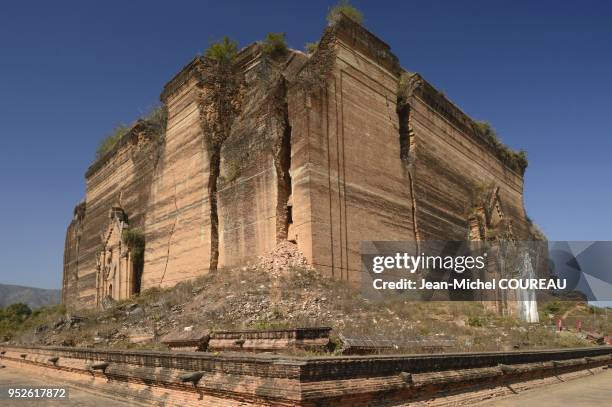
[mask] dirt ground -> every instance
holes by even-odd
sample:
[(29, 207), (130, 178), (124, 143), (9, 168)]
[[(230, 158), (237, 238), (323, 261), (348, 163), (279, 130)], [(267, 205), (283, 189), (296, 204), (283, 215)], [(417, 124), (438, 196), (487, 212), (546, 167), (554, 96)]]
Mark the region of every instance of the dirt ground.
[(508, 407), (515, 406), (526, 407), (557, 406), (587, 406), (591, 407), (604, 406), (610, 406), (612, 402), (612, 371), (609, 370), (604, 373), (552, 385), (541, 388), (534, 389), (508, 397), (499, 399), (494, 399), (484, 403), (478, 404), (479, 407)]
[[(0, 397), (0, 405), (4, 407), (25, 407), (56, 406), (87, 407), (116, 406), (135, 406), (133, 404), (104, 396), (72, 386), (68, 386), (68, 399), (54, 400), (28, 400), (22, 399), (16, 400), (4, 399)], [(0, 388), (4, 393), (7, 387), (40, 387), (47, 388), (53, 386), (58, 386), (62, 387), (66, 384), (51, 381), (46, 378), (37, 378), (25, 376), (15, 369), (10, 367), (0, 368)]]

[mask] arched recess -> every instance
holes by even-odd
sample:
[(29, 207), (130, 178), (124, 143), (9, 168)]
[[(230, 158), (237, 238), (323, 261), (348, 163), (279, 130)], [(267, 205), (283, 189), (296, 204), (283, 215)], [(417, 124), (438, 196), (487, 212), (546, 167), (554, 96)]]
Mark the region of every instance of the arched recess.
[(140, 292), (141, 275), (144, 263), (144, 236), (138, 231), (130, 228), (127, 216), (122, 208), (114, 205), (109, 212), (109, 222), (102, 234), (102, 247), (97, 256), (96, 279), (96, 304), (101, 307), (103, 298), (109, 297), (114, 300), (126, 299)]

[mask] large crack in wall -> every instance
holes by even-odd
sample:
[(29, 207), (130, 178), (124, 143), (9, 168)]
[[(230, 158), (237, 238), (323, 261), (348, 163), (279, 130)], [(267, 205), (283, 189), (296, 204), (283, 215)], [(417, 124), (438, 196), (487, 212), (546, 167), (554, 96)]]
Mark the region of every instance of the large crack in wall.
[(277, 112), (275, 120), (277, 121), (277, 139), (274, 146), (274, 163), (276, 171), (277, 181), (276, 225), (276, 234), (277, 242), (287, 239), (291, 216), (289, 204), (289, 200), (292, 188), (291, 183), (291, 177), (289, 171), (291, 164), (291, 128), (289, 120), (287, 97), (287, 87), (286, 80), (281, 79), (277, 91), (278, 93), (277, 98), (282, 101), (277, 108)]
[(209, 176), (208, 187), (208, 195), (210, 210), (210, 244), (211, 248), (210, 259), (210, 270), (212, 271), (217, 270), (219, 254), (219, 230), (218, 226), (219, 222), (218, 209), (218, 198), (217, 194), (218, 186), (218, 181), (220, 173), (221, 153), (221, 144), (215, 144), (210, 146)]
[(411, 214), (413, 226), (415, 243), (417, 241), (417, 252), (419, 252), (418, 245), (420, 238), (417, 217), (417, 201), (415, 193), (413, 170), (413, 166), (415, 145), (414, 135), (410, 125), (410, 114), (411, 108), (407, 101), (407, 96), (400, 91), (397, 98), (396, 110), (398, 118), (398, 127), (400, 150), (400, 158), (408, 178), (412, 207)]
[(202, 83), (199, 98), (199, 104), (202, 129), (208, 149), (209, 161), (208, 195), (210, 211), (210, 261), (209, 270), (213, 271), (217, 270), (219, 253), (218, 185), (221, 168), (221, 150), (224, 142), (229, 138), (234, 120), (238, 117), (241, 111), (244, 97), (244, 71), (235, 61), (235, 55), (227, 58), (212, 59), (207, 57), (202, 61), (201, 70)]
[(406, 101), (403, 96), (398, 96), (397, 105), (396, 111), (397, 111), (399, 129), (398, 131), (399, 135), (400, 153), (400, 160), (408, 162), (410, 157), (410, 137), (409, 122), (410, 106)]

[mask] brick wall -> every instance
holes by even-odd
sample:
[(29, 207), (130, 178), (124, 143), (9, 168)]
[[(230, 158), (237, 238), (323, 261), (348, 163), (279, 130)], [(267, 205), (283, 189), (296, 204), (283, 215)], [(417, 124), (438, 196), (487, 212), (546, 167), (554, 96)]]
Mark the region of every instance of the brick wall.
[(144, 231), (149, 199), (150, 185), (154, 169), (153, 144), (145, 128), (136, 125), (133, 130), (123, 137), (113, 150), (96, 161), (86, 173), (86, 191), (85, 200), (75, 208), (75, 215), (67, 231), (64, 265), (64, 302), (70, 305), (81, 306), (94, 306), (96, 290), (96, 258), (103, 246), (102, 236), (110, 222), (109, 213), (112, 206), (121, 206), (128, 215), (130, 228)]
[[(494, 352), (474, 354), (458, 354), (406, 356), (332, 357), (307, 358), (266, 355), (186, 353), (81, 349), (76, 348), (3, 346), (2, 363), (26, 373), (44, 375), (67, 384), (84, 385), (139, 401), (162, 405), (194, 405), (204, 400), (211, 405), (237, 405), (316, 406), (366, 405), (373, 402), (418, 400), (476, 391), (480, 389), (538, 380), (545, 384), (548, 377), (571, 375), (583, 370), (600, 371), (611, 363), (612, 349), (608, 347), (522, 352)], [(203, 375), (196, 385), (181, 382), (181, 375), (202, 371)], [(109, 363), (104, 371), (91, 369), (92, 365), (102, 362)], [(48, 359), (52, 357), (59, 357), (55, 365)]]
[[(477, 190), (498, 187), (501, 206), (518, 240), (529, 237), (523, 202), (523, 173), (504, 162), (497, 149), (475, 131), (474, 122), (446, 97), (421, 78), (419, 85), (406, 100), (408, 109), (398, 112), (398, 82), (404, 72), (387, 44), (353, 21), (345, 18), (326, 29), (313, 57), (291, 50), (285, 59), (273, 61), (263, 56), (258, 43), (241, 50), (238, 63), (244, 68), (245, 80), (241, 112), (233, 124), (231, 134), (221, 149), (221, 174), (218, 182), (219, 268), (238, 265), (273, 248), (279, 238), (293, 239), (315, 268), (338, 279), (356, 283), (361, 275), (360, 244), (362, 240), (468, 239), (468, 222)], [(79, 297), (82, 305), (93, 305), (95, 286), (95, 257), (100, 245), (99, 235), (111, 206), (120, 199), (132, 225), (144, 228), (146, 245), (142, 287), (167, 286), (208, 273), (211, 255), (211, 207), (208, 196), (209, 152), (201, 126), (198, 96), (202, 83), (201, 70), (202, 58), (195, 58), (165, 86), (161, 97), (169, 112), (165, 143), (160, 147), (158, 160), (135, 157), (131, 144), (117, 150), (87, 174), (86, 215), (82, 221), (73, 221), (66, 235), (64, 298), (69, 305)], [(300, 77), (319, 61), (324, 49), (328, 51), (330, 60), (321, 86), (299, 87)], [(288, 123), (281, 123), (270, 96), (276, 89), (267, 82), (272, 72), (286, 79), (284, 112)], [(289, 174), (279, 171), (278, 141), (290, 126)], [(283, 232), (287, 196), (291, 195), (292, 224)], [(400, 130), (409, 133), (409, 145), (402, 147)], [(290, 188), (283, 184), (290, 175)]]

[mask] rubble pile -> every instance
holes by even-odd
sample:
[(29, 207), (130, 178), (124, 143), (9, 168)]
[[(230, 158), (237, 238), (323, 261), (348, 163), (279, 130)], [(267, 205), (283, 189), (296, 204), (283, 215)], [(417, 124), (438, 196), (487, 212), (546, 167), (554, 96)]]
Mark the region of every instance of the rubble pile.
[[(257, 258), (253, 263), (233, 269), (219, 270), (192, 281), (185, 281), (169, 289), (151, 288), (128, 300), (106, 302), (100, 310), (79, 310), (77, 314), (54, 316), (35, 325), (23, 335), (13, 338), (14, 343), (23, 343), (85, 347), (103, 347), (168, 349), (162, 342), (165, 336), (191, 329), (202, 331), (258, 329), (266, 330), (305, 327), (330, 326), (336, 338), (344, 337), (348, 341), (401, 339), (452, 335), (458, 346), (453, 350), (497, 350), (521, 343), (520, 347), (543, 343), (553, 343), (558, 346), (582, 346), (581, 342), (569, 338), (562, 338), (543, 327), (533, 332), (522, 332), (520, 326), (515, 330), (501, 328), (516, 325), (516, 321), (482, 319), (485, 312), (472, 303), (460, 304), (398, 302), (386, 304), (370, 302), (362, 297), (356, 289), (345, 282), (326, 278), (310, 267), (295, 245), (289, 242), (282, 242), (268, 254)], [(470, 315), (479, 315), (479, 324), (471, 323)]]
[(314, 270), (308, 263), (303, 254), (298, 250), (297, 245), (288, 241), (282, 241), (269, 253), (263, 256), (258, 256), (258, 261), (253, 267), (254, 271), (267, 273), (272, 276), (277, 276), (291, 271), (297, 268), (300, 269)]

